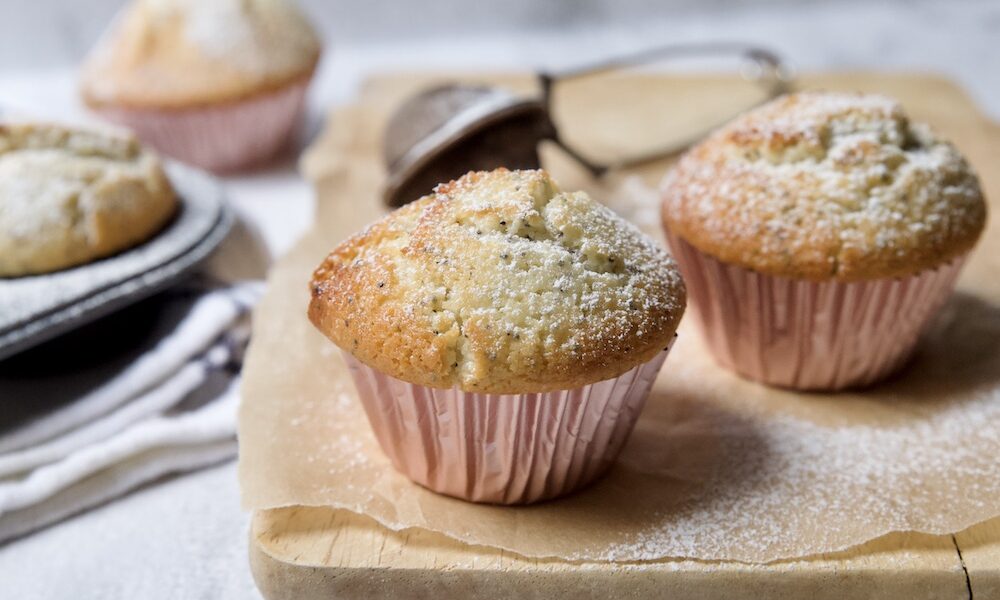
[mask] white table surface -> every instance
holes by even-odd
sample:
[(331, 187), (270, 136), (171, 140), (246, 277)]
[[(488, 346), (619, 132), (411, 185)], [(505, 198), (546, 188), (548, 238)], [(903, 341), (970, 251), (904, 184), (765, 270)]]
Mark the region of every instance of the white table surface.
[[(737, 38), (769, 44), (786, 54), (801, 69), (872, 69), (930, 71), (951, 76), (964, 86), (987, 113), (1000, 120), (1000, 1), (904, 5), (900, 3), (771, 5), (756, 11), (684, 12), (668, 19), (652, 19), (626, 26), (463, 38), (436, 37), (431, 41), (405, 41), (333, 46), (321, 68), (310, 99), (311, 129), (314, 133), (325, 109), (350, 97), (364, 74), (387, 69), (450, 67), (500, 68), (568, 65), (571, 61), (668, 41)], [(145, 487), (122, 499), (22, 539), (0, 547), (0, 596), (7, 598), (259, 598), (250, 577), (246, 547), (249, 516), (239, 510), (235, 462)], [(272, 256), (284, 252), (309, 223), (313, 208), (311, 190), (296, 174), (294, 156), (264, 171), (227, 180), (230, 198), (247, 220), (258, 227)], [(9, 70), (0, 72), (0, 105), (37, 115), (65, 119), (86, 119), (75, 99), (73, 70), (66, 67), (42, 70)]]

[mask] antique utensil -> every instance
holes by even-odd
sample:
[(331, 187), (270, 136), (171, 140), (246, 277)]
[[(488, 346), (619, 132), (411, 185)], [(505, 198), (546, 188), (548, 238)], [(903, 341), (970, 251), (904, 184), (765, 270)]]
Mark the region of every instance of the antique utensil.
[(456, 178), (471, 170), (488, 170), (503, 166), (514, 169), (539, 168), (538, 146), (543, 139), (554, 142), (595, 176), (600, 176), (609, 171), (672, 155), (682, 151), (715, 126), (683, 140), (669, 140), (659, 147), (605, 161), (595, 160), (566, 140), (553, 120), (555, 91), (561, 83), (630, 69), (658, 61), (681, 58), (734, 57), (744, 60), (740, 75), (762, 91), (765, 101), (784, 93), (791, 85), (789, 71), (779, 56), (771, 51), (751, 45), (734, 43), (688, 44), (663, 46), (561, 72), (539, 74), (540, 94), (536, 96), (520, 96), (499, 87), (453, 83), (426, 90), (410, 98), (398, 108), (389, 121), (383, 142), (383, 152), (388, 174), (383, 196), (385, 203), (394, 207), (401, 206), (430, 192), (436, 183)]

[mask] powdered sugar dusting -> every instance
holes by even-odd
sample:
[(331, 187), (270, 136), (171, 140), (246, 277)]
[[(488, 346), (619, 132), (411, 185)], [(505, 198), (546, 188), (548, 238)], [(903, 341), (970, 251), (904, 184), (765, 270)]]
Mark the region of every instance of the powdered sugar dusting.
[(665, 218), (676, 232), (697, 247), (725, 261), (772, 274), (796, 277), (858, 279), (908, 275), (941, 264), (971, 248), (985, 222), (985, 206), (977, 177), (960, 153), (924, 125), (911, 123), (899, 104), (884, 96), (834, 93), (801, 93), (788, 96), (742, 116), (691, 151), (665, 181)]
[(298, 70), (318, 52), (319, 43), (312, 28), (291, 0), (143, 0), (153, 22), (167, 22), (176, 18), (183, 19), (186, 38), (209, 57), (241, 68), (250, 74), (284, 74)]
[(576, 387), (617, 376), (661, 351), (672, 337), (684, 308), (684, 288), (675, 265), (663, 249), (607, 208), (581, 193), (561, 192), (543, 171), (498, 171), (471, 174), (437, 188), (436, 193), (407, 206), (335, 249), (314, 275), (313, 321), (337, 344), (367, 364), (403, 380), (435, 387), (461, 386), (464, 390), (503, 393), (536, 392)]
[[(948, 505), (950, 493), (962, 489), (967, 496), (962, 510), (996, 510), (996, 502), (986, 502), (987, 489), (997, 492), (995, 479), (987, 476), (995, 467), (995, 458), (982, 453), (983, 444), (990, 445), (1000, 431), (986, 424), (1000, 422), (1000, 396), (985, 394), (927, 419), (897, 427), (846, 426), (829, 428), (786, 416), (741, 417), (716, 433), (730, 437), (713, 473), (708, 474), (700, 489), (683, 507), (666, 511), (647, 530), (626, 535), (627, 540), (605, 549), (598, 558), (606, 560), (651, 560), (669, 556), (755, 560), (761, 557), (780, 557), (802, 543), (803, 532), (808, 532), (810, 545), (832, 551), (848, 548), (863, 536), (847, 542), (845, 533), (870, 537), (896, 530), (918, 529), (933, 533), (950, 533), (948, 525), (933, 525), (935, 518), (913, 518), (914, 513), (939, 514), (943, 521), (954, 509)], [(880, 521), (876, 529), (866, 528), (865, 520)], [(746, 431), (753, 431), (754, 439), (747, 440)], [(956, 486), (948, 490), (949, 479)]]
[[(954, 532), (1000, 513), (1000, 483), (996, 461), (1000, 448), (1000, 309), (971, 296), (960, 296), (926, 341), (918, 360), (896, 380), (862, 393), (796, 394), (753, 384), (721, 370), (711, 362), (695, 333), (684, 326), (618, 464), (596, 485), (566, 498), (529, 507), (507, 508), (471, 504), (439, 496), (407, 481), (393, 469), (376, 444), (361, 407), (348, 387), (346, 369), (335, 357), (321, 357), (289, 377), (321, 374), (334, 380), (339, 391), (326, 397), (269, 400), (261, 413), (258, 397), (243, 418), (260, 414), (260, 427), (242, 428), (242, 432), (274, 432), (274, 439), (242, 439), (259, 462), (261, 444), (278, 444), (266, 454), (271, 462), (247, 464), (259, 473), (296, 473), (289, 484), (280, 485), (251, 505), (259, 509), (289, 503), (340, 507), (369, 515), (391, 529), (426, 528), (470, 543), (501, 548), (525, 556), (581, 560), (645, 561), (672, 558), (766, 562), (846, 549), (892, 531)], [(326, 341), (311, 335), (305, 352)], [(289, 420), (297, 415), (301, 424), (292, 428)]]

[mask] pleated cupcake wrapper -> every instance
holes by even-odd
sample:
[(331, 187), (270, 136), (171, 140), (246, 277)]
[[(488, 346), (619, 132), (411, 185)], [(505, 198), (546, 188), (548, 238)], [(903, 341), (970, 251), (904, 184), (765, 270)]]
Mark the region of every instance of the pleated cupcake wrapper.
[(720, 364), (748, 378), (776, 386), (805, 390), (834, 390), (871, 384), (897, 370), (911, 357), (922, 331), (950, 296), (965, 257), (909, 277), (856, 282), (813, 282), (766, 275), (719, 261), (667, 231), (668, 241), (686, 282), (689, 300), (710, 351)]
[(344, 354), (365, 411), (380, 446), (397, 470), (418, 484), (439, 493), (471, 501), (498, 504), (526, 504), (565, 495), (597, 479), (612, 465), (628, 438), (645, 403), (651, 387), (669, 351), (669, 347), (647, 363), (638, 366), (616, 378), (569, 390), (524, 394), (487, 394), (429, 387), (407, 383), (370, 368), (348, 354)]
[(97, 109), (96, 113), (109, 121), (131, 128), (140, 139), (162, 153), (187, 163), (216, 172), (231, 171), (254, 165), (274, 156), (289, 140), (302, 115), (308, 81), (302, 81), (279, 90), (254, 96), (247, 99), (221, 105), (200, 108), (168, 110), (108, 107)]

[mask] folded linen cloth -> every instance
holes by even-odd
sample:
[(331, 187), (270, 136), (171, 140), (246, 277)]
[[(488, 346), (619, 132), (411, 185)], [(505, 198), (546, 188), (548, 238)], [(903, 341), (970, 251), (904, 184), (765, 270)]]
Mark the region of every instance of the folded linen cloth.
[(111, 499), (167, 474), (202, 467), (236, 456), (235, 425), (239, 366), (249, 333), (248, 313), (262, 292), (261, 282), (243, 282), (225, 286), (200, 281), (180, 286), (56, 341), (0, 364), (0, 490), (0, 543)]

